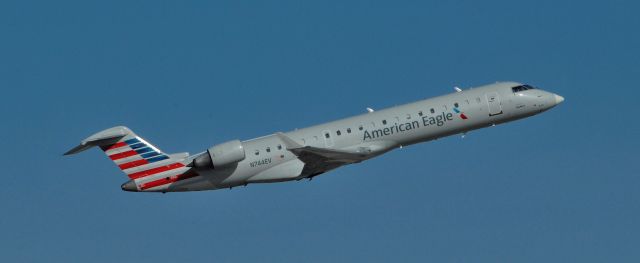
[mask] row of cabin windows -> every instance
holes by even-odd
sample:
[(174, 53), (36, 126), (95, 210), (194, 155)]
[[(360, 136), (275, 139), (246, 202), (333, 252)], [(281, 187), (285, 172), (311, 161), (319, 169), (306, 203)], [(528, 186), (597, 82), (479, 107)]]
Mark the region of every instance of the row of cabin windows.
[[(266, 149), (265, 149), (267, 153), (270, 153), (271, 151), (271, 147), (266, 147)], [(282, 150), (282, 145), (278, 144), (276, 148), (278, 149), (276, 150)], [(255, 150), (255, 155), (259, 155), (260, 154), (260, 150), (258, 149)]]
[[(361, 131), (364, 129), (364, 125), (359, 125), (357, 129)], [(454, 107), (457, 108), (461, 106), (458, 102), (454, 102)], [(341, 130), (336, 130), (336, 135), (341, 136), (342, 134)], [(350, 134), (352, 132), (351, 128), (346, 128), (346, 132)], [(327, 132), (326, 134), (325, 132), (325, 138), (329, 139), (331, 135)], [(435, 113), (435, 108), (431, 108), (430, 111), (431, 115)], [(411, 114), (406, 114), (406, 119), (409, 120), (411, 119)], [(418, 115), (422, 117), (424, 115), (422, 111), (418, 111)], [(386, 119), (381, 121), (383, 125), (384, 125), (388, 124)], [(477, 103), (480, 103), (481, 101), (480, 97), (477, 97), (476, 100)], [(282, 149), (282, 145), (278, 145), (277, 147), (279, 151), (280, 150)], [(268, 146), (265, 151), (270, 152), (270, 148)], [(259, 156), (259, 150), (256, 150), (255, 154)], [(469, 105), (470, 103), (468, 99), (464, 101)], [(447, 109), (447, 105), (444, 105), (445, 110)], [(396, 118), (399, 120), (398, 116)], [(374, 123), (371, 124), (375, 125)]]
[[(461, 106), (458, 102), (454, 102), (454, 107), (457, 108)], [(407, 121), (411, 119), (411, 115), (407, 113), (406, 117)], [(336, 133), (339, 137), (342, 133), (341, 130), (337, 130)], [(330, 133), (325, 133), (325, 138), (330, 138)], [(435, 112), (435, 108), (431, 108), (430, 111), (433, 115)], [(477, 103), (480, 103), (481, 101), (480, 97), (477, 97), (476, 100)], [(423, 116), (423, 112), (419, 110), (418, 115), (422, 117)], [(382, 124), (385, 125), (387, 124), (387, 120), (382, 120)], [(359, 130), (362, 131), (363, 129), (363, 125), (359, 125)], [(347, 133), (351, 133), (351, 129), (347, 127)], [(468, 99), (464, 101), (469, 105), (470, 103)], [(447, 109), (447, 105), (444, 105), (444, 108)], [(374, 123), (371, 124), (375, 125)]]
[[(455, 108), (459, 108), (460, 106), (461, 105), (457, 102), (455, 102), (454, 105)], [(424, 115), (422, 111), (418, 111), (418, 116), (422, 117)], [(407, 113), (406, 117), (407, 121), (411, 119), (411, 115)], [(435, 114), (435, 108), (431, 108), (430, 111), (431, 114)], [(476, 99), (477, 103), (480, 103), (481, 101), (481, 100), (478, 96)], [(382, 124), (386, 126), (387, 122), (386, 120), (382, 120)], [(468, 106), (470, 104), (469, 100), (465, 100)], [(443, 105), (445, 109), (447, 109), (447, 105)], [(360, 126), (360, 130), (362, 130), (362, 126)], [(398, 118), (397, 116), (396, 118)]]

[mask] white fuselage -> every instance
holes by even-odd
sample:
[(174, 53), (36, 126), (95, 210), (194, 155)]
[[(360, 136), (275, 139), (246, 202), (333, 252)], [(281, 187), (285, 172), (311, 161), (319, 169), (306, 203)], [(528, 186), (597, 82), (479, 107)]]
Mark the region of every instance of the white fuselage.
[[(399, 147), (410, 145), (531, 116), (549, 109), (562, 101), (560, 96), (538, 89), (515, 92), (512, 88), (523, 84), (511, 82), (503, 82), (466, 90), (347, 118), (285, 133), (290, 138), (301, 145), (329, 149), (352, 151), (362, 148), (373, 149), (370, 158)], [(179, 182), (157, 191), (188, 191), (226, 188), (253, 183), (278, 182), (312, 177), (317, 174), (304, 174), (305, 166), (294, 153), (287, 150), (279, 136), (274, 134), (241, 142), (246, 153), (246, 158), (235, 165), (221, 169), (199, 171), (200, 176)]]

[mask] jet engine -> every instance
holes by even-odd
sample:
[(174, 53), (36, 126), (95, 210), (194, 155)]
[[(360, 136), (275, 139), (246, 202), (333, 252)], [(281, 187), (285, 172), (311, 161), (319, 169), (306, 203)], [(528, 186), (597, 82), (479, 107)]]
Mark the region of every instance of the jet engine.
[(234, 164), (240, 162), (246, 158), (245, 151), (242, 144), (239, 140), (234, 140), (214, 146), (208, 149), (207, 152), (202, 154), (194, 159), (190, 166), (195, 168), (210, 169), (218, 169), (225, 166)]

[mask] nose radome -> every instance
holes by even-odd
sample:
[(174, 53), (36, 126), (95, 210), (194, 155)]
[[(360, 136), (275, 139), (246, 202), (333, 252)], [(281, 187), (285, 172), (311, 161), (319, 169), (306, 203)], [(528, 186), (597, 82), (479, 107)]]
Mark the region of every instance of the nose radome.
[(555, 104), (557, 105), (563, 102), (564, 101), (564, 97), (560, 96), (561, 95), (554, 94)]

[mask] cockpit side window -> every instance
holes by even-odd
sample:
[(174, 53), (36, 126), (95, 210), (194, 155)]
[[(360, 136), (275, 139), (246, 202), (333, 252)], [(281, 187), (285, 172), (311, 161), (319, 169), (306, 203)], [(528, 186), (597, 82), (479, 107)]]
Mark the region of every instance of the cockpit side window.
[(512, 92), (515, 93), (519, 92), (524, 91), (524, 87), (522, 86), (517, 86), (512, 88)]
[(517, 86), (512, 88), (512, 92), (515, 93), (527, 90), (534, 89), (535, 89), (535, 88), (529, 85), (519, 85), (521, 86)]

